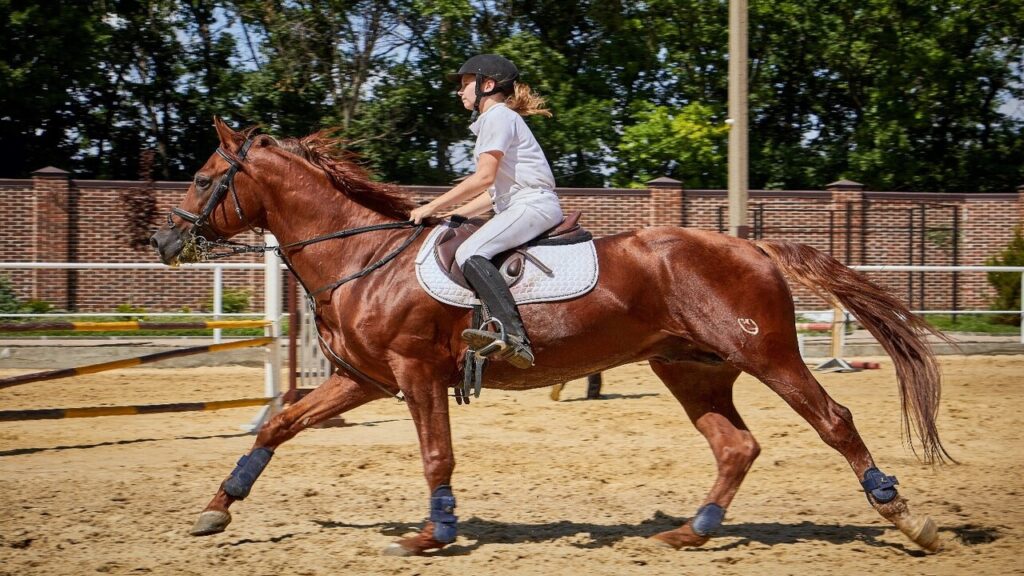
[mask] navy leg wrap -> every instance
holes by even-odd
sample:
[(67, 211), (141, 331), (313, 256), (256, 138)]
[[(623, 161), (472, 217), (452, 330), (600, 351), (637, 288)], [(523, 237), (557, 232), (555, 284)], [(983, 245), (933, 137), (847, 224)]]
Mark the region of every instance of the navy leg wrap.
[(455, 541), (457, 533), (457, 518), (454, 514), (456, 503), (451, 487), (447, 485), (442, 485), (435, 489), (430, 499), (430, 515), (429, 520), (434, 523), (433, 537), (438, 541), (446, 544)]
[(695, 516), (690, 520), (690, 525), (693, 532), (699, 536), (711, 536), (718, 530), (724, 518), (725, 510), (720, 506), (714, 503), (710, 503), (701, 507)]
[(253, 485), (269, 462), (274, 453), (270, 449), (260, 447), (255, 449), (250, 453), (241, 457), (228, 479), (222, 485), (222, 489), (229, 495), (236, 499), (244, 499), (249, 493)]
[(896, 498), (897, 494), (895, 487), (898, 483), (896, 477), (886, 475), (876, 468), (872, 467), (865, 471), (862, 486), (869, 498), (870, 503), (872, 498), (879, 503), (886, 503), (891, 501)]

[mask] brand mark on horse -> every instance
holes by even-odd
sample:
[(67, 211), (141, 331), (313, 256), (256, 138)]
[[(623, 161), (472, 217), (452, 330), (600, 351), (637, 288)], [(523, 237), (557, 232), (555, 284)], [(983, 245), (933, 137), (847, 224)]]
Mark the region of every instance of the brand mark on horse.
[(737, 318), (737, 322), (743, 331), (756, 336), (759, 332), (759, 328), (757, 324), (753, 319), (745, 318)]

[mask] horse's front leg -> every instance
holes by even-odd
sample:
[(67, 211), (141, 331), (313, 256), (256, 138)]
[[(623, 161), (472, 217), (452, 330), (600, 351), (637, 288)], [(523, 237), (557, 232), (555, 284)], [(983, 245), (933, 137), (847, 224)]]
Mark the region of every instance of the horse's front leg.
[(364, 386), (343, 375), (335, 374), (303, 398), (274, 416), (260, 429), (251, 451), (240, 459), (234, 470), (221, 484), (216, 494), (199, 517), (190, 534), (200, 536), (222, 532), (232, 519), (228, 509), (234, 501), (244, 499), (269, 461), (277, 447), (306, 428), (371, 401), (385, 397), (384, 392), (372, 386)]
[[(455, 462), (453, 451), (449, 418), (447, 385), (430, 383), (403, 388), (408, 406), (415, 424), (420, 445), (425, 475), (430, 493), (429, 504), (429, 517), (423, 529), (416, 535), (402, 539), (389, 545), (382, 553), (391, 556), (404, 556), (419, 555), (429, 550), (439, 549), (455, 540), (457, 532), (457, 519), (454, 514), (455, 500), (450, 484)], [(418, 382), (432, 382), (436, 380), (436, 375), (421, 371), (421, 378)]]

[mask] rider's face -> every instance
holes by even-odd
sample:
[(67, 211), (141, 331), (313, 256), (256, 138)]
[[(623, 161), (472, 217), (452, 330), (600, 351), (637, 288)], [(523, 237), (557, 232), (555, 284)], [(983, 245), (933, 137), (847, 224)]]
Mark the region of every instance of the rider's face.
[[(472, 74), (464, 74), (461, 80), (461, 87), (457, 93), (461, 100), (464, 106), (468, 110), (472, 110), (476, 99), (475, 82), (476, 77)], [(481, 89), (486, 92), (494, 88), (495, 84), (494, 79), (486, 78), (482, 81)]]

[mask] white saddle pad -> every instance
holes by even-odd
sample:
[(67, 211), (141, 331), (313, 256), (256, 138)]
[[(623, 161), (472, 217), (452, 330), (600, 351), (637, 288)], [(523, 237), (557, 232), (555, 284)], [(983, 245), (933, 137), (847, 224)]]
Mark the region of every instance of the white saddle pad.
[[(516, 303), (524, 303), (565, 300), (587, 293), (595, 286), (598, 278), (598, 265), (596, 251), (593, 241), (563, 246), (532, 246), (527, 252), (552, 270), (552, 275), (547, 274), (527, 258), (522, 279), (510, 289)], [(438, 264), (433, 252), (436, 238), (448, 228), (443, 224), (436, 227), (426, 239), (417, 255), (415, 264), (417, 279), (424, 290), (434, 298), (446, 304), (469, 308), (480, 303), (473, 292), (451, 281)]]

